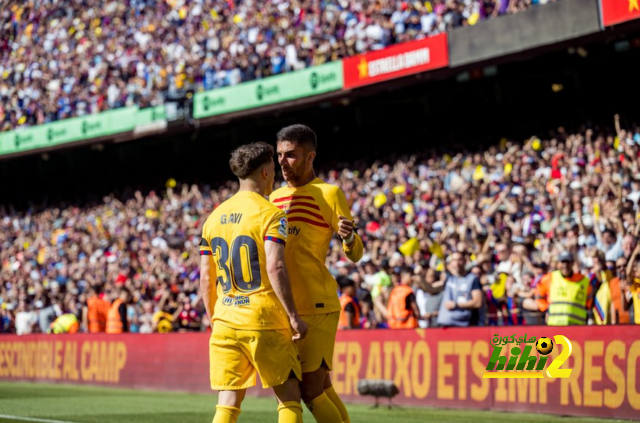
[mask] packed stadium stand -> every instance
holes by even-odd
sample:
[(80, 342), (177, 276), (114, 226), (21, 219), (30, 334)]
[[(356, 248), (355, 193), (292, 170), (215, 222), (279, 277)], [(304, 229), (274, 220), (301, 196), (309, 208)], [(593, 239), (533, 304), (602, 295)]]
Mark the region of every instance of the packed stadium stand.
[[(602, 284), (616, 278), (618, 296), (609, 305), (615, 323), (629, 323), (629, 309), (618, 292), (625, 289), (626, 260), (636, 248), (636, 208), (640, 199), (640, 182), (636, 178), (640, 164), (640, 127), (558, 134), (550, 140), (533, 137), (522, 142), (502, 142), (487, 149), (449, 155), (415, 155), (392, 162), (375, 162), (358, 169), (326, 170), (319, 177), (342, 188), (348, 196), (359, 232), (365, 240), (366, 257), (358, 265), (345, 260), (336, 241), (326, 263), (339, 282), (349, 277), (359, 286), (357, 295), (363, 309), (362, 328), (384, 327), (388, 296), (393, 286), (408, 278), (415, 289), (419, 307), (427, 317), (439, 310), (442, 289), (437, 287), (447, 257), (456, 251), (464, 254), (467, 270), (478, 274), (485, 297), (480, 324), (523, 324), (522, 301), (535, 296), (536, 288), (562, 251), (570, 251), (576, 258), (575, 271), (589, 277), (594, 296)], [(202, 330), (207, 324), (197, 286), (199, 275), (197, 250), (202, 223), (212, 209), (233, 194), (237, 185), (231, 182), (218, 188), (169, 182), (168, 188), (143, 194), (138, 190), (129, 198), (110, 195), (93, 204), (60, 206), (13, 213), (2, 207), (0, 239), (2, 271), (3, 331), (46, 332), (57, 315), (68, 313), (81, 314), (90, 287), (99, 285), (108, 300), (121, 287), (127, 287), (134, 297), (128, 307), (131, 331), (150, 332), (157, 328), (158, 312), (170, 313), (175, 329)]]
[(168, 99), (180, 99), (191, 95), (194, 91), (209, 90), (321, 64), (410, 40), (418, 39), (461, 26), (472, 26), (483, 20), (524, 10), (549, 0), (440, 0), (423, 2), (399, 1), (312, 1), (200, 0), (58, 1), (48, 0), (43, 2), (10, 0), (4, 2), (0, 15), (0, 132), (132, 105), (143, 107), (161, 105)]

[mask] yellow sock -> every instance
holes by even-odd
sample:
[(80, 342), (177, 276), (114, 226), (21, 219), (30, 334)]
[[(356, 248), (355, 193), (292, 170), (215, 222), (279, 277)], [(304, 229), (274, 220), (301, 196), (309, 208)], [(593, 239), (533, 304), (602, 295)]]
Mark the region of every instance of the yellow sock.
[(290, 401), (279, 404), (278, 408), (278, 423), (302, 423), (302, 408), (300, 402)]
[(325, 393), (331, 401), (336, 407), (340, 413), (342, 417), (342, 423), (350, 423), (350, 418), (347, 410), (344, 404), (336, 392), (333, 386), (329, 388), (324, 390)]
[(228, 406), (220, 405), (216, 405), (216, 412), (212, 423), (236, 423), (241, 411), (239, 408)]
[(306, 405), (310, 411), (311, 411), (317, 423), (340, 423), (343, 421), (339, 411), (333, 403), (324, 392)]

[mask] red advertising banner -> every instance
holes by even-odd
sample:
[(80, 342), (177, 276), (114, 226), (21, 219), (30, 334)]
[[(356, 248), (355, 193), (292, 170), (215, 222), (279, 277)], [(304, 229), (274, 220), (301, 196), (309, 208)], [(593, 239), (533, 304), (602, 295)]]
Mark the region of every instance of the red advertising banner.
[(344, 59), (343, 61), (344, 89), (348, 89), (371, 84), (439, 68), (446, 67), (449, 62), (448, 56), (447, 37), (446, 32), (438, 35), (420, 40), (398, 44), (384, 49)]
[[(394, 403), (418, 406), (486, 409), (632, 419), (637, 419), (640, 408), (640, 328), (632, 326), (612, 327), (513, 327), (461, 329), (348, 331), (339, 332), (335, 350), (332, 379), (337, 392), (348, 402), (373, 402), (372, 398), (358, 396), (357, 385), (361, 379), (391, 379), (399, 388), (400, 394), (394, 399)], [(0, 380), (25, 380), (171, 390), (209, 392), (208, 334), (194, 334), (112, 335), (0, 336)], [(515, 379), (483, 379), (497, 338), (508, 355), (518, 345), (510, 339), (550, 337), (563, 335), (571, 341), (571, 355), (559, 369), (572, 369), (569, 378)], [(551, 352), (546, 368), (563, 352), (563, 347), (556, 344)], [(255, 395), (272, 395), (271, 391), (257, 388), (250, 392)]]
[(640, 0), (601, 0), (602, 18), (605, 26), (609, 26), (636, 19), (640, 18)]

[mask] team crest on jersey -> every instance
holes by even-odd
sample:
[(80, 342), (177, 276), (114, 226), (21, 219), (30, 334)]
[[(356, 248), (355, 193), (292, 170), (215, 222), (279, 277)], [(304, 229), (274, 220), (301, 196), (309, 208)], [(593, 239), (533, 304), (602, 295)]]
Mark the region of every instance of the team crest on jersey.
[(286, 238), (288, 233), (288, 222), (286, 218), (281, 218), (280, 221), (280, 225), (278, 229), (278, 233), (282, 236)]

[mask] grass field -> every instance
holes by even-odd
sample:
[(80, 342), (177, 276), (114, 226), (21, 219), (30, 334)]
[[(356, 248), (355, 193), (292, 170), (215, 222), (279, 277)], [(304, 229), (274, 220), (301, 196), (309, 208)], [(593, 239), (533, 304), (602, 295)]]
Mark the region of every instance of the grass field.
[[(158, 392), (42, 384), (16, 383), (0, 383), (0, 423), (29, 421), (38, 422), (104, 423), (108, 422), (135, 423), (210, 423), (214, 414), (215, 395)], [(348, 405), (352, 423), (382, 423), (398, 421), (404, 423), (446, 423), (453, 422), (494, 423), (507, 422), (511, 423), (548, 422), (579, 423), (602, 421), (598, 419), (555, 417), (547, 415), (519, 414), (481, 411), (464, 411), (427, 408), (404, 408), (400, 410), (372, 409), (364, 405)], [(274, 399), (249, 397), (244, 402), (240, 422), (245, 423), (277, 422)], [(314, 422), (313, 417), (305, 410), (304, 418), (305, 422)]]

